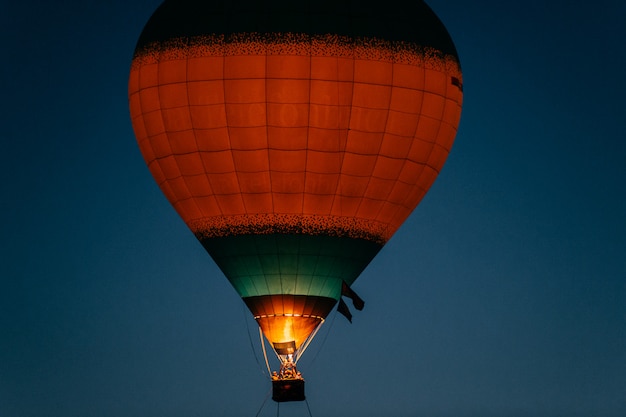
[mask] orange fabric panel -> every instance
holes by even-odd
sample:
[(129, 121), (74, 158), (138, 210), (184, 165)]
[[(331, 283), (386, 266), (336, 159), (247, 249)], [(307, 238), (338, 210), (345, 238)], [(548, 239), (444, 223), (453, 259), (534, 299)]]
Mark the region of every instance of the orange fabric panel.
[(378, 155), (383, 139), (383, 134), (376, 132), (352, 132), (348, 136), (345, 148), (345, 152), (363, 155)]
[(308, 104), (310, 100), (310, 81), (308, 78), (304, 79), (290, 79), (292, 78), (277, 79), (269, 78), (265, 81), (267, 90), (267, 101), (271, 103), (299, 103)]
[(196, 143), (200, 152), (205, 151), (209, 152), (216, 151), (230, 151), (231, 145), (229, 138), (229, 129), (226, 127), (219, 127), (221, 128), (205, 129), (200, 129), (194, 128), (194, 134), (196, 138)]
[(354, 60), (348, 57), (333, 56), (332, 46), (326, 56), (311, 56), (311, 80), (326, 80), (349, 81), (353, 81), (354, 71)]
[(439, 70), (425, 68), (424, 73), (425, 71), (425, 81), (424, 90), (428, 91), (441, 96), (444, 97), (446, 94), (447, 87), (450, 83), (449, 76), (445, 73)]
[(382, 207), (383, 207), (384, 201), (380, 199), (372, 199), (366, 198), (363, 204), (360, 205), (356, 213), (356, 216), (361, 218), (376, 219)]
[(337, 190), (337, 194), (344, 196), (356, 197), (360, 197), (364, 195), (369, 182), (370, 182), (371, 178), (370, 176), (362, 176), (342, 175), (339, 187)]
[(159, 69), (159, 65), (158, 61), (154, 63), (146, 63), (142, 65), (139, 70), (138, 81), (139, 82), (138, 91), (142, 91), (147, 88), (157, 86), (159, 85), (158, 76)]
[[(265, 193), (270, 194), (272, 191), (271, 181), (269, 172), (238, 172), (237, 175), (240, 189), (242, 193)], [(252, 210), (254, 206), (246, 205)]]
[(187, 61), (187, 81), (199, 81), (216, 80), (221, 83), (224, 77), (224, 56), (190, 56)]
[(311, 128), (324, 129), (340, 129), (342, 125), (347, 124), (344, 120), (346, 116), (346, 109), (342, 109), (340, 106), (332, 105), (324, 105), (311, 103), (309, 109), (309, 124)]
[(398, 175), (398, 180), (404, 183), (411, 184), (416, 183), (416, 179), (420, 179), (419, 178), (424, 167), (423, 162), (406, 161), (403, 166), (399, 176)]
[(268, 151), (269, 155), (269, 166), (272, 171), (277, 171), (289, 173), (293, 173), (304, 172), (307, 161), (307, 154), (305, 150), (287, 150), (271, 149)]
[(269, 55), (267, 58), (267, 71), (266, 75), (268, 79), (274, 78), (279, 79), (303, 79), (308, 81), (311, 77), (311, 56), (293, 55)]
[[(271, 170), (270, 172), (271, 188), (273, 193), (279, 193), (302, 194), (304, 189), (304, 182), (305, 178), (304, 171), (300, 172), (280, 172)], [(293, 212), (290, 209), (289, 212)]]
[[(407, 156), (414, 140), (413, 135), (404, 137), (393, 134), (386, 134), (383, 139), (379, 152), (379, 155), (395, 159), (405, 159)], [(396, 161), (396, 163), (401, 165), (400, 161)]]
[(190, 117), (194, 127), (194, 131), (195, 133), (198, 129), (205, 130), (224, 128), (228, 125), (224, 106), (220, 104), (221, 105), (213, 105), (191, 106), (189, 107)]
[(231, 173), (235, 171), (234, 154), (228, 151), (216, 151), (209, 152), (199, 152), (202, 159), (204, 168), (207, 174), (227, 173)]
[(174, 132), (193, 129), (193, 125), (188, 107), (177, 107), (173, 108), (161, 109), (161, 113), (163, 120), (163, 124), (167, 132)]
[(352, 98), (354, 87), (353, 82), (339, 82), (332, 79), (312, 79), (310, 82), (310, 103), (315, 104), (334, 106), (350, 106), (352, 102)]
[(373, 132), (380, 133), (384, 132), (388, 114), (387, 110), (358, 107), (354, 106), (352, 109), (349, 128), (353, 131)]
[(326, 151), (321, 151), (307, 150), (307, 158), (306, 162), (307, 172), (311, 173), (312, 172), (316, 173), (331, 174), (340, 173), (343, 160), (343, 154), (338, 151), (333, 151), (332, 148), (337, 148), (338, 146), (331, 147), (328, 143), (330, 149), (326, 149)]
[(423, 91), (425, 86), (425, 79), (426, 73), (424, 68), (419, 66), (401, 63), (393, 63), (393, 84), (398, 87), (411, 89), (417, 91)]
[(246, 212), (250, 211), (253, 209), (260, 211), (269, 212), (273, 212), (273, 204), (272, 195), (268, 192), (269, 193), (249, 192), (251, 193), (244, 192), (242, 195), (244, 205), (246, 208)]
[(435, 144), (433, 147), (428, 159), (428, 164), (430, 167), (443, 166), (448, 154), (447, 150), (438, 144)]
[(386, 184), (390, 181), (395, 181), (398, 177), (401, 171), (403, 164), (398, 163), (398, 159), (394, 159), (383, 156), (377, 156), (376, 163), (372, 172), (372, 180), (384, 180)]
[(199, 153), (195, 152), (196, 153), (187, 153), (179, 155), (175, 155), (176, 162), (178, 165), (181, 175), (185, 177), (190, 176), (200, 175), (206, 173)]
[(164, 157), (157, 160), (166, 179), (168, 180), (172, 180), (181, 176), (179, 168), (173, 155), (168, 155)]
[(369, 179), (366, 190), (364, 192), (365, 197), (371, 200), (375, 200), (386, 201), (391, 190), (396, 180), (399, 173), (399, 169), (395, 176), (391, 179), (387, 179), (381, 178), (374, 176)]
[(251, 79), (247, 78), (239, 79), (224, 79), (224, 101), (229, 104), (265, 103), (266, 99), (266, 82), (265, 78)]
[[(155, 181), (162, 189), (165, 185), (166, 178), (157, 160), (152, 160), (148, 165), (149, 170)], [(142, 152), (146, 152), (143, 149)]]
[(229, 149), (238, 150), (255, 150), (267, 148), (267, 128), (264, 126), (249, 126), (237, 127), (231, 124), (227, 130), (227, 136), (229, 144)]
[(159, 98), (159, 87), (149, 87), (141, 90), (138, 92), (141, 111), (144, 115), (151, 112), (157, 111), (161, 108)]
[(333, 153), (342, 151), (346, 140), (347, 140), (348, 132), (344, 130), (334, 129), (328, 129), (328, 130), (311, 127), (308, 133), (308, 137), (307, 146), (309, 153), (317, 151), (328, 152), (329, 157), (332, 157)]
[(154, 161), (156, 158), (153, 151), (152, 147), (148, 138), (144, 138), (142, 139), (138, 139), (138, 144), (139, 144), (142, 155), (146, 161), (153, 161), (148, 163), (148, 167), (149, 166), (154, 163)]
[(443, 122), (440, 126), (437, 137), (436, 142), (439, 145), (443, 148), (449, 153), (453, 144), (456, 131), (452, 125)]
[[(408, 158), (410, 160), (424, 165), (427, 161), (429, 156), (432, 151), (434, 144), (433, 142), (427, 141), (418, 138), (413, 140), (412, 145), (409, 151)], [(410, 181), (409, 178), (407, 175), (407, 180)]]
[(195, 199), (191, 197), (187, 199), (180, 199), (174, 207), (181, 217), (198, 217), (203, 215), (203, 213), (198, 206)]
[(386, 113), (389, 108), (390, 104), (392, 90), (390, 82), (381, 85), (360, 83), (354, 82), (352, 106), (373, 109), (377, 109), (382, 110)]
[(337, 190), (337, 184), (339, 183), (340, 175), (331, 173), (319, 173), (310, 171), (306, 173), (305, 182), (305, 195), (318, 195), (322, 196), (331, 195), (331, 196), (335, 194)]
[(267, 126), (267, 147), (274, 149), (285, 150), (306, 150), (308, 141), (307, 134), (309, 130), (308, 127), (302, 127), (298, 128), (290, 127), (279, 127)]
[(389, 134), (407, 137), (412, 137), (416, 131), (419, 118), (419, 115), (390, 110), (387, 117), (386, 130)]
[(267, 124), (270, 126), (275, 126), (291, 128), (294, 127), (308, 127), (308, 104), (280, 103), (281, 104), (273, 103), (267, 103)]
[(255, 78), (264, 80), (266, 76), (266, 54), (248, 54), (244, 55), (224, 56), (224, 66), (223, 75), (225, 80), (244, 79), (251, 79)]
[(167, 135), (170, 148), (172, 153), (180, 155), (181, 154), (188, 154), (195, 153), (197, 150), (196, 138), (192, 130), (182, 130), (184, 131), (171, 132)]
[[(133, 65), (129, 82), (129, 104), (133, 126), (143, 155), (157, 181), (190, 227), (207, 227), (215, 221), (222, 227), (230, 221), (238, 225), (239, 216), (270, 221), (273, 214), (328, 216), (327, 223), (358, 224), (386, 240), (421, 199), (442, 166), (452, 145), (460, 117), (462, 98), (460, 70), (456, 64), (435, 54), (387, 49), (383, 41), (360, 43), (349, 49), (335, 38), (301, 43), (295, 37), (287, 44), (266, 42), (258, 38), (239, 41), (159, 50), (158, 54), (137, 58)], [(332, 217), (355, 216), (354, 222)]]
[(172, 59), (170, 60), (163, 60), (159, 63), (158, 74), (158, 84), (161, 86), (174, 83), (186, 82), (187, 78), (187, 59)]
[(184, 177), (178, 177), (176, 178), (169, 179), (168, 183), (169, 183), (171, 190), (175, 197), (179, 201), (188, 199), (192, 197), (189, 191)]
[(357, 197), (352, 197), (341, 195), (337, 195), (334, 200), (330, 215), (341, 217), (354, 217), (361, 203), (361, 198)]
[(209, 182), (206, 175), (200, 174), (202, 175), (192, 175), (185, 177), (185, 181), (188, 189), (191, 195), (199, 197), (203, 196), (207, 196), (212, 195), (213, 191)]
[(389, 105), (389, 109), (398, 112), (407, 113), (417, 115), (419, 115), (421, 110), (424, 94), (423, 90), (418, 90), (409, 88), (394, 86), (391, 91), (391, 95)]
[(257, 103), (246, 103), (226, 104), (226, 115), (228, 124), (230, 128), (248, 129), (258, 127), (265, 129), (267, 119), (266, 108), (266, 104), (261, 102)]
[(202, 212), (202, 217), (209, 217), (218, 216), (221, 214), (221, 210), (218, 204), (215, 196), (213, 195), (204, 196), (200, 195), (193, 198)]
[(220, 173), (216, 173), (209, 176), (208, 177), (212, 189), (216, 196), (225, 195), (233, 195), (239, 193), (238, 182), (236, 173), (234, 172)]
[(224, 92), (224, 80), (199, 80), (197, 81), (190, 81), (184, 85), (187, 90), (189, 105), (192, 106), (199, 106), (221, 104), (225, 101)]
[(377, 155), (363, 155), (350, 153), (346, 153), (343, 158), (342, 170), (342, 174), (365, 177), (370, 177), (376, 163)]
[(354, 59), (354, 79), (355, 83), (390, 85), (393, 79), (393, 66), (391, 62), (380, 61), (376, 60)]
[(221, 209), (221, 213), (227, 213), (235, 215), (245, 214), (246, 210), (244, 205), (242, 196), (239, 194), (227, 194), (223, 195), (216, 195), (216, 200)]
[(422, 141), (426, 141), (433, 142), (437, 135), (440, 124), (439, 120), (422, 115), (419, 120), (415, 136), (416, 139), (421, 139)]
[(271, 165), (270, 161), (268, 158), (268, 150), (261, 148), (262, 149), (242, 150), (232, 150), (232, 158), (234, 162), (234, 169), (239, 172), (254, 172), (256, 173), (269, 170)]
[(433, 93), (425, 92), (423, 98), (423, 102), (421, 108), (421, 113), (422, 117), (429, 117), (436, 120), (438, 124), (441, 119), (442, 119), (445, 105), (445, 99), (443, 95)]
[(181, 107), (187, 107), (189, 104), (189, 99), (187, 93), (187, 84), (179, 82), (178, 83), (162, 84), (158, 87), (158, 98), (161, 108), (166, 109)]
[(312, 215), (329, 215), (332, 209), (332, 206), (335, 198), (335, 194), (316, 194), (306, 193), (303, 197), (303, 214)]

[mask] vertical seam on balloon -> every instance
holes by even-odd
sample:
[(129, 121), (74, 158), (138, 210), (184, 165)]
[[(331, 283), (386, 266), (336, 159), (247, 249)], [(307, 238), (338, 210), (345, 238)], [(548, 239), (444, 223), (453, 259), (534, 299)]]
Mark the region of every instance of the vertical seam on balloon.
[(305, 159), (304, 174), (302, 195), (301, 208), (301, 216), (305, 215), (304, 207), (307, 196), (307, 184), (309, 177), (308, 172), (309, 152), (309, 140), (311, 132), (311, 111), (312, 107), (311, 102), (312, 78), (313, 62), (313, 57), (312, 36), (308, 35), (308, 58), (309, 62), (308, 93), (307, 122), (307, 128), (305, 148), (306, 155)]
[[(239, 192), (235, 192), (234, 195), (239, 197), (241, 201), (242, 206), (244, 210), (244, 216), (248, 214), (247, 210), (241, 189), (241, 183), (239, 173), (240, 173), (235, 161), (232, 144), (230, 138), (230, 129), (229, 132), (229, 145), (231, 157), (233, 160), (233, 164), (235, 177), (237, 181), (237, 185), (236, 189)], [(225, 109), (227, 108), (225, 94), (226, 96), (226, 84), (224, 84), (224, 97)], [(226, 49), (225, 47), (224, 58), (224, 73), (225, 75), (226, 59)], [(230, 123), (228, 123), (228, 115), (227, 117), (227, 126), (230, 126)], [(226, 77), (224, 75), (224, 81), (226, 81)], [(248, 40), (250, 39), (248, 36)]]
[[(187, 46), (187, 54), (185, 54), (184, 62), (185, 64), (185, 82), (187, 105), (187, 110), (189, 113), (189, 119), (192, 123), (191, 124), (191, 130), (196, 149), (197, 154), (200, 159), (204, 171), (204, 175), (206, 175), (206, 168), (200, 152), (200, 148), (196, 137), (196, 130), (194, 124), (192, 120), (191, 109), (192, 107), (189, 98), (189, 57), (188, 53), (189, 47), (189, 38), (186, 38)], [(198, 213), (199, 213), (200, 217), (204, 217), (204, 214), (195, 197), (191, 192), (187, 183), (185, 179), (184, 183), (190, 196), (190, 199), (196, 208)]]
[[(387, 133), (389, 118), (392, 97), (394, 84), (394, 75), (395, 53), (392, 57), (391, 66), (391, 81), (389, 85), (389, 97), (388, 102), (386, 108), (386, 117), (384, 130), (380, 141), (376, 155), (376, 160), (369, 176), (368, 181), (355, 213), (355, 217), (358, 217), (358, 213), (361, 206), (366, 198), (367, 191), (371, 182), (376, 165), (376, 164), (381, 156), (380, 154), (383, 142), (385, 139)], [(378, 215), (382, 209), (382, 205), (378, 210), (378, 212), (375, 217), (376, 219)], [(386, 229), (389, 227), (387, 225)]]
[[(232, 152), (232, 147), (230, 144), (231, 136), (230, 125), (228, 122), (228, 109), (226, 101), (226, 81), (225, 77), (226, 65), (226, 40), (224, 39), (221, 46), (222, 47), (222, 51), (221, 55), (222, 59), (222, 86), (221, 90), (222, 94), (222, 100), (224, 107), (224, 115), (226, 122), (226, 127), (227, 137), (231, 159), (233, 159), (233, 167), (234, 165), (234, 160)], [(210, 176), (206, 176), (212, 189), (212, 193), (215, 198), (216, 203), (222, 216), (226, 216), (228, 214), (225, 213), (217, 193), (215, 189), (213, 188)]]
[[(276, 40), (271, 40), (266, 36), (264, 43), (265, 49), (265, 72), (264, 76), (265, 82), (265, 113), (266, 145), (266, 149), (268, 165), (268, 170), (269, 184), (270, 188), (269, 193), (271, 197), (271, 211), (275, 216), (275, 207), (273, 187), (272, 170), (271, 164), (272, 160), (270, 152), (270, 143), (269, 120), (269, 113), (268, 96), (267, 98), (268, 90), (268, 50), (269, 52), (268, 42), (273, 42)], [(282, 277), (281, 279), (281, 286), (282, 284)]]
[[(342, 202), (342, 195), (339, 193), (342, 191), (343, 167), (345, 159), (346, 148), (350, 134), (350, 128), (354, 98), (355, 61), (354, 44), (354, 38), (350, 37), (350, 49), (352, 61), (352, 76), (350, 82), (351, 87), (349, 109), (350, 107), (350, 112), (348, 116), (345, 139), (342, 147), (342, 130), (340, 125), (338, 138), (339, 152), (338, 150), (341, 160), (338, 179), (333, 198), (333, 202), (331, 206), (331, 212), (328, 214), (332, 216), (336, 201), (339, 207), (339, 217), (343, 217)], [(339, 94), (339, 86), (340, 84), (338, 76), (336, 81), (338, 96), (338, 105), (340, 103), (341, 102)], [(339, 56), (334, 57), (339, 65)], [(337, 107), (337, 110), (341, 116), (340, 106)], [(340, 43), (341, 38), (337, 39)]]
[[(156, 66), (157, 70), (156, 79), (156, 86), (157, 94), (159, 105), (159, 115), (164, 130), (163, 134), (167, 134), (167, 129), (163, 115), (163, 108), (161, 102), (161, 85), (160, 81), (161, 63), (161, 57), (163, 53), (163, 48), (159, 48), (157, 62)], [(164, 173), (164, 179), (163, 183), (168, 183), (168, 187), (175, 201), (170, 203), (178, 213), (178, 211), (176, 206), (178, 202), (178, 198), (174, 195), (174, 191), (169, 185), (169, 180)], [(176, 162), (176, 159), (172, 151), (171, 146), (168, 139), (167, 144), (170, 153)], [(182, 177), (177, 161), (176, 166), (179, 176)], [(155, 159), (161, 159), (160, 157)]]
[[(177, 156), (178, 154), (174, 153), (168, 139), (168, 143), (172, 157), (173, 157), (177, 167), (179, 176), (177, 178), (181, 178), (181, 182), (184, 186), (188, 194), (191, 196), (191, 193), (185, 179), (185, 175), (183, 175), (178, 162)], [(183, 210), (181, 206), (181, 202), (188, 200), (192, 200), (193, 203), (196, 204), (195, 199), (189, 198), (184, 199), (176, 195), (176, 203), (174, 206), (177, 212), (179, 212), (184, 222), (187, 224), (187, 217), (185, 212), (180, 213), (179, 210)], [(158, 80), (158, 84), (159, 88), (158, 90), (159, 96), (159, 103), (160, 101), (160, 88), (162, 84)], [(187, 58), (184, 58), (185, 64), (187, 66)], [(163, 109), (161, 106), (161, 117), (163, 114)], [(186, 110), (189, 111), (189, 105)], [(174, 83), (167, 83), (170, 84), (176, 84)], [(191, 118), (190, 112), (189, 117)], [(185, 55), (183, 52), (183, 56)], [(160, 65), (159, 70), (160, 72)], [(175, 207), (178, 206), (178, 208)]]

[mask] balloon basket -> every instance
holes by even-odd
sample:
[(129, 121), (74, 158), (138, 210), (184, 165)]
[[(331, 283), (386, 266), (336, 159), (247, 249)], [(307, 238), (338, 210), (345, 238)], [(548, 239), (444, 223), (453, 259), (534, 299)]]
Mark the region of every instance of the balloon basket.
[(273, 392), (272, 399), (277, 402), (300, 401), (305, 401), (304, 386), (304, 379), (282, 379), (272, 381)]

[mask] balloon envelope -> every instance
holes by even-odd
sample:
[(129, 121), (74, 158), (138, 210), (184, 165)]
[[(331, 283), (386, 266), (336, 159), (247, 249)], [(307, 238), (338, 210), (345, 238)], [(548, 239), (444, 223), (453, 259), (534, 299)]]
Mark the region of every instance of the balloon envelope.
[(166, 1), (157, 9), (141, 33), (133, 58), (129, 82), (129, 98), (132, 123), (143, 156), (159, 187), (238, 292), (278, 353), (290, 353), (301, 346), (332, 309), (341, 296), (342, 283), (351, 284), (422, 199), (442, 167), (451, 148), (460, 118), (462, 99), (462, 76), (457, 53), (444, 26), (424, 2), (334, 2)]

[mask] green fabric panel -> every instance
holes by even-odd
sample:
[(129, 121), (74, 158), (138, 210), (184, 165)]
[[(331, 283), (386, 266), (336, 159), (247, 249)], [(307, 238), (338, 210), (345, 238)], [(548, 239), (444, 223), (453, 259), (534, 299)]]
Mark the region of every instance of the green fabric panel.
[(288, 234), (268, 234), (256, 235), (247, 234), (236, 236), (229, 236), (205, 239), (201, 242), (242, 298), (276, 294), (310, 295), (340, 299), (342, 280), (351, 285), (383, 246), (369, 240), (320, 235)]

